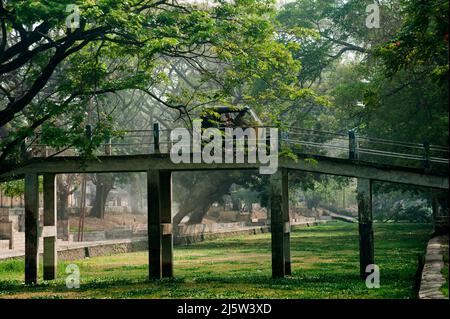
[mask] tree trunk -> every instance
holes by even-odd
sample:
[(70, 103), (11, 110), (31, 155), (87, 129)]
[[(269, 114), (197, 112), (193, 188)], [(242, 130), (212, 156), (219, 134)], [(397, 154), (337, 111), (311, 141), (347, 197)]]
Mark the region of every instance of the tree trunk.
[(449, 233), (449, 212), (448, 193), (436, 191), (432, 193), (432, 206), (433, 216), (434, 232), (434, 236), (444, 235)]
[(232, 209), (235, 211), (240, 211), (241, 209), (241, 203), (240, 198), (239, 198), (235, 196), (231, 196), (232, 204)]
[(57, 212), (57, 216), (58, 220), (65, 220), (69, 219), (68, 212), (68, 193), (64, 191), (58, 191), (58, 197)]
[(205, 185), (202, 189), (199, 187), (193, 187), (190, 193), (190, 196), (186, 197), (181, 203), (179, 212), (174, 216), (173, 221), (173, 225), (178, 225), (184, 217), (190, 214), (189, 220), (189, 224), (201, 223), (202, 219), (206, 214), (211, 205), (215, 202), (220, 201), (221, 197), (227, 192), (232, 183), (231, 182), (223, 181), (222, 185), (215, 185), (211, 183), (206, 184), (209, 189), (207, 191)]
[(88, 216), (102, 219), (104, 218), (105, 208), (106, 201), (109, 193), (113, 188), (114, 184), (114, 176), (110, 174), (96, 174), (96, 190), (94, 202), (93, 206)]
[(201, 207), (197, 207), (199, 208), (190, 214), (188, 224), (198, 224), (202, 223), (203, 218), (207, 213), (209, 209), (209, 208), (212, 203), (208, 203), (208, 205), (204, 205)]
[[(179, 211), (173, 218), (173, 222), (174, 226), (179, 224), (184, 217), (190, 214), (189, 224), (200, 223), (210, 207), (215, 202), (221, 202), (224, 195), (229, 194), (230, 188), (240, 177), (245, 176), (248, 180), (248, 176), (238, 174), (219, 172), (198, 172), (192, 173), (182, 172), (174, 174), (173, 189), (173, 201), (179, 204)], [(239, 204), (236, 208), (239, 209)]]
[(142, 199), (143, 195), (141, 191), (142, 187), (142, 184), (138, 174), (133, 174), (131, 175), (130, 186), (130, 191), (128, 194), (129, 205), (131, 206), (131, 213), (134, 214), (142, 214), (144, 211), (142, 203)]
[(173, 218), (173, 224), (174, 226), (179, 225), (184, 217), (188, 214), (187, 212), (179, 211)]
[(57, 178), (57, 198), (58, 196), (57, 205), (57, 216), (58, 220), (69, 220), (68, 205), (68, 200), (69, 196), (73, 194), (77, 187), (74, 183), (76, 179), (75, 175), (69, 174), (70, 175), (64, 174), (66, 175), (59, 175)]

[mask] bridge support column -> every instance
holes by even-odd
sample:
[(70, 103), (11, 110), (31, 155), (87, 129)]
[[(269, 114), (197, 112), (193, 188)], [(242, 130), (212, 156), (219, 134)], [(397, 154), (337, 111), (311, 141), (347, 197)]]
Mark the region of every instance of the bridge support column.
[(287, 170), (283, 169), (272, 175), (270, 179), (269, 192), (271, 223), (271, 234), (272, 256), (272, 278), (279, 278), (291, 273), (290, 260), (290, 234), (288, 203), (288, 177)]
[(56, 185), (55, 174), (44, 174), (43, 179), (43, 192), (44, 210), (43, 249), (43, 263), (44, 271), (43, 276), (44, 280), (52, 280), (56, 278), (57, 254), (56, 240), (57, 236), (56, 229), (57, 212), (56, 205)]
[(161, 191), (160, 195), (161, 209), (161, 219), (162, 249), (162, 277), (173, 277), (173, 229), (172, 224), (171, 201), (172, 194), (171, 171), (161, 171), (160, 176), (160, 181)]
[(374, 246), (373, 229), (372, 206), (372, 181), (369, 179), (357, 178), (357, 185), (358, 216), (359, 224), (359, 239), (360, 261), (360, 275), (364, 280), (366, 277), (366, 267), (370, 264), (374, 264)]
[(173, 243), (171, 217), (171, 173), (158, 170), (149, 170), (147, 174), (148, 222), (149, 267), (149, 279), (160, 279), (163, 277), (172, 277), (173, 273)]
[(147, 173), (147, 191), (148, 221), (148, 232), (149, 262), (149, 279), (160, 279), (161, 277), (162, 266), (161, 249), (162, 248), (160, 222), (161, 224), (160, 213), (160, 193), (161, 189), (160, 185), (159, 172), (158, 170), (149, 170)]
[(25, 192), (24, 196), (25, 202), (25, 284), (37, 284), (38, 280), (39, 254), (38, 251), (39, 237), (38, 233), (39, 221), (39, 183), (37, 174), (25, 174)]
[(291, 275), (291, 263), (290, 242), (290, 229), (289, 202), (289, 194), (288, 185), (289, 187), (288, 178), (288, 169), (282, 169), (282, 204), (284, 227), (284, 251), (285, 271), (285, 275)]

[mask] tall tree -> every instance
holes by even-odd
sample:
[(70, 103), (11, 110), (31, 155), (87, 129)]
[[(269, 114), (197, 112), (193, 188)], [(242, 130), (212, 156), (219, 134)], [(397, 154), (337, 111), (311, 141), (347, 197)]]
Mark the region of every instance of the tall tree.
[[(193, 100), (195, 105), (219, 98), (225, 99), (231, 96), (234, 86), (261, 79), (272, 83), (271, 94), (277, 91), (277, 86), (295, 92), (295, 81), (287, 76), (298, 66), (284, 47), (275, 41), (274, 27), (267, 18), (273, 16), (273, 0), (240, 0), (230, 3), (218, 0), (215, 6), (205, 7), (170, 0), (90, 1), (86, 0), (72, 1), (3, 1), (0, 7), (1, 32), (0, 51), (0, 124), (1, 132), (0, 156), (1, 170), (6, 170), (24, 161), (20, 151), (22, 145), (26, 142), (27, 146), (39, 136), (42, 142), (56, 148), (75, 147), (88, 157), (113, 129), (111, 115), (100, 108), (105, 96), (129, 89), (140, 90), (153, 100), (180, 113), (186, 113), (186, 103)], [(202, 76), (201, 85), (196, 91), (207, 83), (215, 83), (207, 93), (203, 93), (201, 101), (190, 98), (191, 94), (165, 95), (155, 86), (168, 80), (167, 58), (183, 61)], [(68, 17), (67, 5), (75, 3), (77, 10), (70, 13), (69, 23), (79, 14), (79, 25), (65, 24)], [(84, 134), (85, 124), (93, 124), (93, 139), (88, 139)]]

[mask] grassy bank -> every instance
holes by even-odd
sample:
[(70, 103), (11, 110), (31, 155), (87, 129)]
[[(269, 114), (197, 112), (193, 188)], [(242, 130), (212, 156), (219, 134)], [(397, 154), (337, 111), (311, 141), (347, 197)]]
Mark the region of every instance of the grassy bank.
[(65, 283), (65, 268), (68, 263), (60, 263), (58, 267), (59, 280), (46, 282), (36, 287), (26, 287), (22, 284), (24, 267), (21, 260), (0, 262), (0, 298), (414, 298), (414, 277), (417, 267), (417, 255), (424, 252), (431, 229), (429, 225), (419, 224), (375, 224), (375, 257), (381, 273), (381, 287), (377, 289), (367, 289), (364, 282), (359, 279), (358, 244), (357, 225), (340, 222), (334, 222), (324, 225), (294, 230), (291, 235), (291, 246), (293, 275), (288, 278), (276, 280), (271, 279), (270, 234), (244, 236), (199, 243), (191, 246), (175, 247), (174, 253), (175, 267), (175, 278), (161, 281), (147, 281), (147, 253), (143, 252), (93, 258), (72, 262), (80, 267), (81, 279), (81, 287), (77, 289), (67, 289)]

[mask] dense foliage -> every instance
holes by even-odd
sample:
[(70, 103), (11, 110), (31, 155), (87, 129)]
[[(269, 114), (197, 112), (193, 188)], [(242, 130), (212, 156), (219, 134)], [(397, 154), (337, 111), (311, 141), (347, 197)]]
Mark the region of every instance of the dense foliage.
[[(88, 0), (28, 1), (4, 0), (0, 2), (1, 41), (0, 48), (0, 173), (24, 163), (35, 150), (28, 148), (31, 143), (39, 141), (59, 150), (71, 147), (76, 149), (84, 156), (92, 156), (106, 138), (123, 135), (123, 129), (148, 129), (156, 120), (166, 129), (181, 125), (188, 126), (204, 105), (251, 105), (266, 124), (275, 124), (288, 131), (288, 126), (345, 132), (353, 128), (360, 134), (415, 143), (427, 142), (448, 146), (448, 2), (440, 0), (395, 0), (377, 1), (379, 28), (367, 26), (368, 6), (375, 3), (371, 0), (294, 0), (277, 8), (272, 0), (211, 1), (206, 5), (174, 0), (92, 1)], [(203, 188), (201, 173), (181, 176), (176, 189), (185, 210), (179, 216), (191, 214), (197, 222), (212, 203), (231, 191), (231, 187), (251, 188), (251, 196), (257, 191), (262, 205), (267, 204), (267, 177), (233, 173), (213, 174), (215, 181)], [(381, 218), (409, 219), (429, 194), (420, 191), (408, 192), (387, 186), (378, 190), (383, 203)], [(304, 191), (312, 208), (321, 200), (330, 202), (348, 182), (310, 174), (291, 175), (291, 188)], [(117, 181), (117, 177), (91, 176), (90, 180), (99, 184), (99, 194), (94, 215), (99, 216), (109, 191)], [(22, 181), (5, 185), (8, 194), (19, 195), (23, 189)], [(64, 184), (63, 197), (77, 189), (77, 177)], [(93, 127), (92, 136), (86, 136), (84, 127), (89, 124)], [(417, 213), (418, 219), (427, 218), (428, 212)], [(397, 207), (395, 215), (388, 207)], [(139, 185), (132, 176), (135, 189)]]

